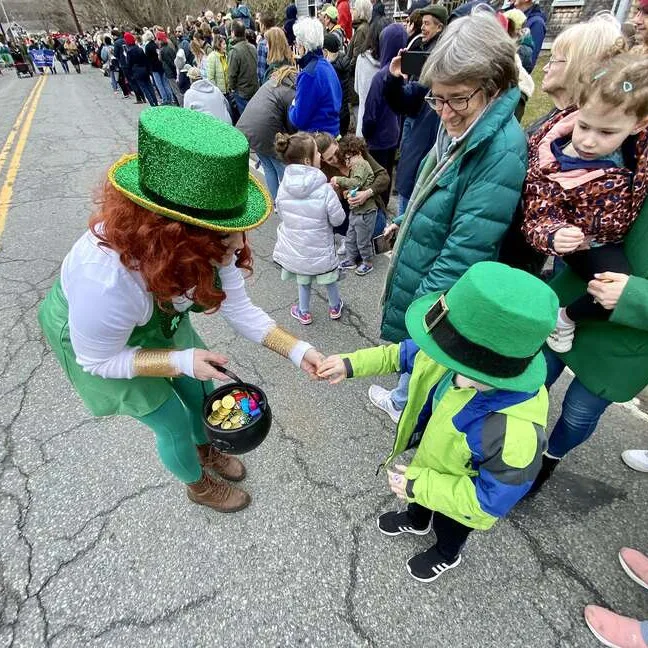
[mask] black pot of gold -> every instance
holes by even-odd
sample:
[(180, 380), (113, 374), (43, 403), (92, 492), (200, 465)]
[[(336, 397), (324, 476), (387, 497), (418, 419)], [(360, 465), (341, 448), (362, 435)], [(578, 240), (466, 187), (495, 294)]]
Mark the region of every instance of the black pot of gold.
[(203, 428), (211, 444), (223, 452), (236, 455), (250, 452), (262, 443), (270, 430), (272, 419), (272, 413), (265, 394), (262, 389), (252, 384), (243, 382), (234, 373), (218, 365), (217, 370), (229, 376), (234, 382), (221, 386), (205, 397), (203, 407)]

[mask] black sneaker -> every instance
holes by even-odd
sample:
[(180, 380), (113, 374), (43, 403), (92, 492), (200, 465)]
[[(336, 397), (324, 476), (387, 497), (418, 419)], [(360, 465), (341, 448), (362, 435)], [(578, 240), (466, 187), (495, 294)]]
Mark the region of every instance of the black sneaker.
[(425, 535), (429, 533), (431, 529), (431, 519), (426, 527), (417, 527), (413, 525), (406, 511), (401, 512), (388, 512), (381, 515), (377, 520), (378, 529), (384, 534), (388, 536), (397, 536), (404, 533), (408, 533), (416, 535)]
[(457, 567), (461, 561), (461, 553), (452, 561), (448, 561), (440, 555), (435, 546), (409, 559), (406, 565), (408, 571), (412, 577), (421, 582), (432, 582), (448, 570)]

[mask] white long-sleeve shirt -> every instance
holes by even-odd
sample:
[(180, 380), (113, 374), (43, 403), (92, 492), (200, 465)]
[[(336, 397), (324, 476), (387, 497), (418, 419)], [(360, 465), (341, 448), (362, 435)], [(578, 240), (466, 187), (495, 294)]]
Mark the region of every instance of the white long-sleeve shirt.
[[(61, 273), (62, 290), (68, 302), (70, 339), (78, 362), (89, 373), (106, 378), (132, 378), (134, 374), (134, 357), (139, 347), (132, 347), (127, 344), (134, 329), (147, 323), (153, 315), (154, 297), (148, 290), (140, 273), (124, 267), (115, 251), (100, 246), (97, 237), (88, 230), (75, 244), (64, 260)], [(276, 324), (262, 309), (253, 305), (246, 292), (243, 275), (234, 263), (218, 270), (226, 297), (218, 311), (238, 333), (259, 344)], [(193, 348), (173, 352), (171, 362), (184, 374), (193, 377)], [(290, 353), (290, 359), (296, 366), (300, 365), (304, 355), (311, 345), (300, 340)], [(184, 296), (173, 299), (174, 308), (181, 312), (190, 308), (194, 302)]]

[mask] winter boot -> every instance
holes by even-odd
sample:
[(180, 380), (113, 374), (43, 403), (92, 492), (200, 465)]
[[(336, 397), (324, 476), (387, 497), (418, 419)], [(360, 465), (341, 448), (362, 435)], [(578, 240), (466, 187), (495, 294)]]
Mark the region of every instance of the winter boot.
[(241, 481), (246, 475), (246, 469), (242, 462), (234, 456), (223, 453), (210, 444), (197, 445), (199, 460), (205, 472), (210, 476), (216, 479), (220, 476), (232, 481)]
[(201, 479), (193, 483), (187, 484), (187, 496), (192, 502), (210, 507), (220, 512), (226, 513), (239, 511), (245, 508), (249, 505), (251, 498), (248, 493), (220, 479), (216, 480), (211, 478), (203, 472)]

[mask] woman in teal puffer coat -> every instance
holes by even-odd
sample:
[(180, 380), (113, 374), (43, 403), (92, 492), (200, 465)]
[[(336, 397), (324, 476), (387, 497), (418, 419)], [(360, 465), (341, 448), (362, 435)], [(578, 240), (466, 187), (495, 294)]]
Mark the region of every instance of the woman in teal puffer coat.
[[(432, 89), (425, 99), (439, 115), (442, 123), (435, 146), (422, 162), (407, 212), (385, 231), (388, 236), (398, 233), (383, 296), (381, 336), (392, 343), (406, 339), (405, 312), (414, 299), (430, 292), (449, 289), (470, 266), (479, 261), (496, 260), (501, 241), (511, 222), (519, 200), (527, 166), (527, 148), (525, 136), (514, 115), (520, 97), (514, 43), (491, 14), (480, 13), (455, 20), (446, 30), (423, 70), (421, 81)], [(390, 391), (374, 385), (368, 390), (371, 401), (397, 422), (406, 400), (409, 375), (403, 374), (396, 390)]]

